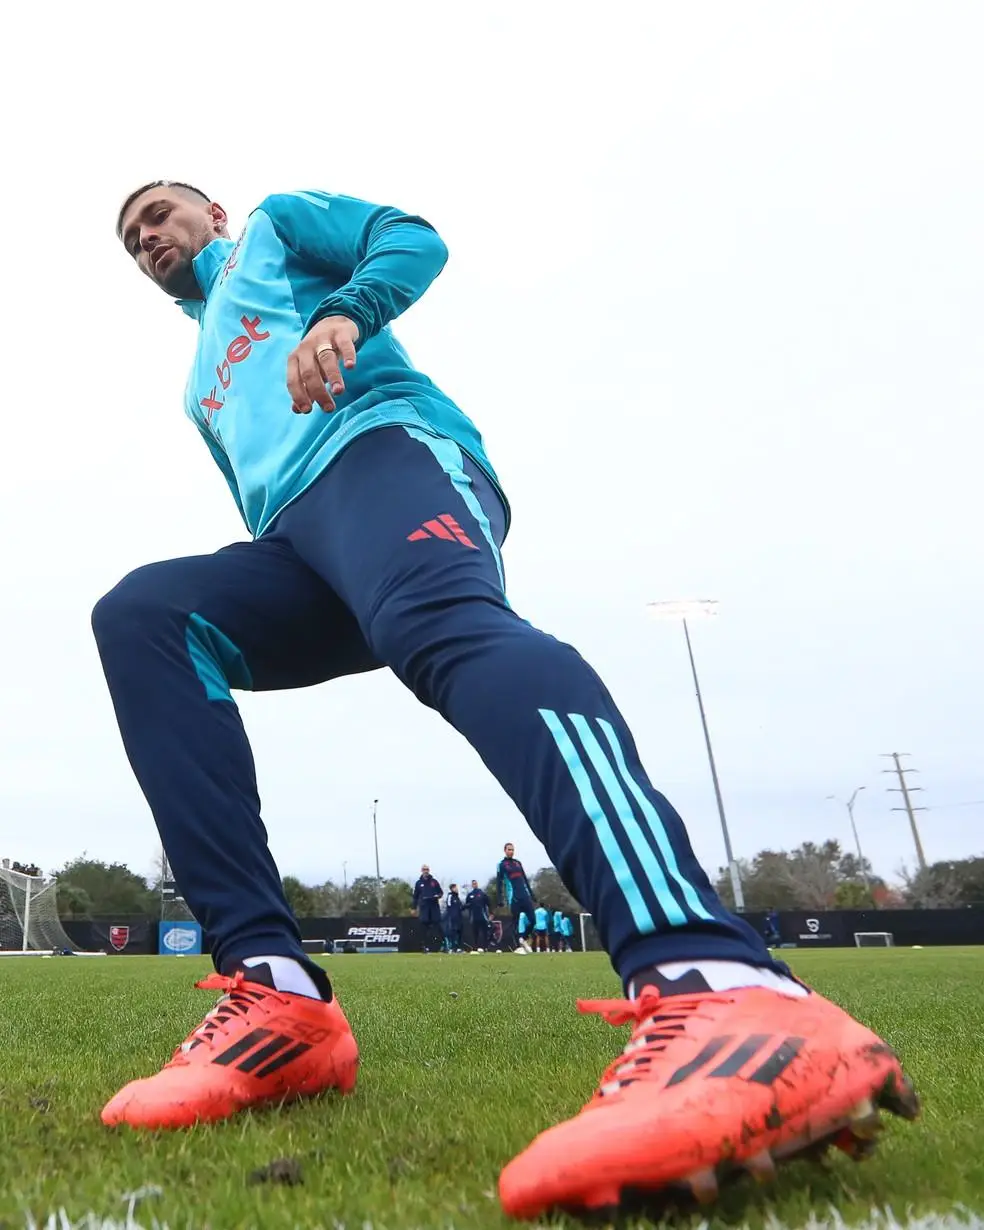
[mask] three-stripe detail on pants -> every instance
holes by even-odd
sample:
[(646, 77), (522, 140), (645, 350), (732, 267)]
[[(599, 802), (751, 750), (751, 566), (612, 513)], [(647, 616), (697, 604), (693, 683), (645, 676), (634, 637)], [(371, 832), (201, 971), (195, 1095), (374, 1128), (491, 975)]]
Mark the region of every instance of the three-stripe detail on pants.
[[(556, 711), (541, 708), (539, 712), (566, 765), (582, 805), (639, 931), (651, 934), (667, 925), (680, 927), (697, 920), (709, 921), (713, 918), (694, 887), (682, 874), (669, 834), (656, 806), (630, 771), (618, 736), (610, 721), (569, 714), (570, 731)], [(645, 878), (641, 883), (626, 856), (625, 846), (632, 850)], [(654, 917), (651, 905), (654, 899), (666, 922), (662, 924)]]

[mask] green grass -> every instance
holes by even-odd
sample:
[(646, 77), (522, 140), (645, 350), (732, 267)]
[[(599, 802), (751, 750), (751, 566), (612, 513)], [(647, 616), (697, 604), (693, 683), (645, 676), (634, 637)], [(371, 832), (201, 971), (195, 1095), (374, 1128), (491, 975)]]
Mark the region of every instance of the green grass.
[[(97, 1116), (104, 1101), (131, 1076), (150, 1073), (209, 1007), (212, 998), (191, 985), (208, 968), (201, 959), (111, 958), (102, 961), (17, 959), (0, 960), (0, 1227), (22, 1227), (29, 1211), (40, 1223), (62, 1206), (70, 1216), (123, 1217), (122, 1195), (150, 1183), (163, 1189), (143, 1210), (177, 1229), (349, 1227), (381, 1229), (509, 1226), (493, 1198), (499, 1168), (541, 1129), (577, 1111), (627, 1036), (598, 1019), (578, 1017), (573, 999), (619, 993), (605, 957), (592, 954), (517, 960), (512, 956), (344, 956), (331, 961), (333, 979), (362, 1047), (363, 1063), (357, 1093), (243, 1117), (224, 1125), (154, 1135), (103, 1129)], [(846, 1220), (860, 1220), (875, 1206), (890, 1204), (897, 1214), (947, 1210), (957, 1202), (984, 1210), (984, 1046), (984, 953), (984, 949), (794, 952), (795, 970), (891, 1041), (898, 1048), (924, 1099), (924, 1119), (913, 1125), (892, 1120), (875, 1157), (859, 1167), (840, 1157), (825, 1169), (799, 1163), (787, 1166), (771, 1190), (744, 1184), (727, 1192), (710, 1225), (761, 1225), (770, 1212), (791, 1227), (835, 1206)], [(299, 1161), (303, 1184), (250, 1186), (250, 1173), (280, 1157)]]

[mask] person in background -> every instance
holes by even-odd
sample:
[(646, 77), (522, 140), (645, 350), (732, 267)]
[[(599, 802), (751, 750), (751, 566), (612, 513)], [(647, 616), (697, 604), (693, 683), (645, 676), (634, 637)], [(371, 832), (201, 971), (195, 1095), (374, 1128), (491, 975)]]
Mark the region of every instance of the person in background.
[(432, 933), (436, 928), (437, 938), (433, 945), (436, 949), (441, 947), (441, 918), (440, 901), (442, 894), (442, 888), (439, 882), (432, 876), (428, 865), (424, 863), (421, 867), (421, 873), (414, 887), (412, 902), (413, 908), (422, 925), (424, 952), (430, 951)]
[(469, 915), (472, 931), (473, 946), (477, 951), (482, 951), (489, 946), (490, 918), (489, 910), (490, 904), (488, 896), (480, 886), (477, 880), (473, 879), (471, 883), (471, 887), (465, 899), (464, 908)]
[(561, 921), (562, 949), (567, 952), (573, 952), (572, 940), (573, 936), (573, 923), (570, 917), (563, 915)]
[(549, 945), (550, 911), (542, 904), (535, 907), (534, 914), (533, 941), (533, 951), (538, 952), (548, 952)]
[(532, 914), (528, 914), (524, 909), (519, 915), (515, 922), (515, 951), (520, 951), (531, 954), (532, 950), (527, 936), (532, 934), (533, 925), (532, 920)]
[[(513, 842), (506, 842), (504, 848), (504, 856), (498, 865), (496, 881), (497, 899), (499, 906), (509, 906), (516, 929), (517, 936), (522, 936), (533, 929), (535, 912), (532, 890), (522, 864), (515, 856), (515, 848)], [(525, 914), (529, 920), (526, 928), (520, 928), (520, 918)]]
[(463, 909), (457, 883), (451, 883), (445, 902), (444, 921), (444, 942), (445, 950), (449, 952), (460, 952), (462, 948), (462, 921)]
[(767, 944), (771, 948), (778, 947), (781, 941), (779, 916), (774, 906), (768, 910), (765, 919), (763, 929), (763, 934)]
[(551, 915), (550, 940), (552, 950), (557, 951), (561, 951), (563, 947), (563, 937), (562, 926), (563, 914), (561, 910), (555, 909)]

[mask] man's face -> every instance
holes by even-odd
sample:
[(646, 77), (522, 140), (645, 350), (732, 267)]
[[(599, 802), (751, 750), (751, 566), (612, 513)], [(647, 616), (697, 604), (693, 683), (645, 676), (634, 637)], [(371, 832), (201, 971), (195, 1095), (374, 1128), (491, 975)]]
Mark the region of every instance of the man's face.
[(428, 876), (430, 873), (430, 868), (426, 865), (421, 866), (421, 876)]
[(157, 187), (147, 190), (130, 203), (122, 220), (121, 233), (122, 242), (140, 270), (173, 298), (202, 297), (191, 263), (199, 252), (217, 237), (226, 233), (227, 216), (221, 207), (177, 188)]
[(479, 886), (477, 880), (473, 879), (471, 883), (471, 887), (476, 890)]
[(505, 846), (504, 851), (506, 858), (513, 858), (515, 854), (515, 849), (514, 845), (510, 843)]

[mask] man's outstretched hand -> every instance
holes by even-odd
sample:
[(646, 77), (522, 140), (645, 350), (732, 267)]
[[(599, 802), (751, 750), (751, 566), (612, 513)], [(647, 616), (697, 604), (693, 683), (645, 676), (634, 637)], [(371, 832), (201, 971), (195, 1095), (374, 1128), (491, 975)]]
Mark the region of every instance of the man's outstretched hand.
[(354, 322), (344, 316), (331, 316), (323, 319), (314, 326), (290, 355), (287, 364), (287, 386), (292, 398), (292, 412), (309, 414), (316, 403), (327, 413), (335, 409), (334, 395), (342, 393), (345, 387), (341, 369), (352, 370), (356, 364), (355, 345), (359, 337), (359, 330)]

